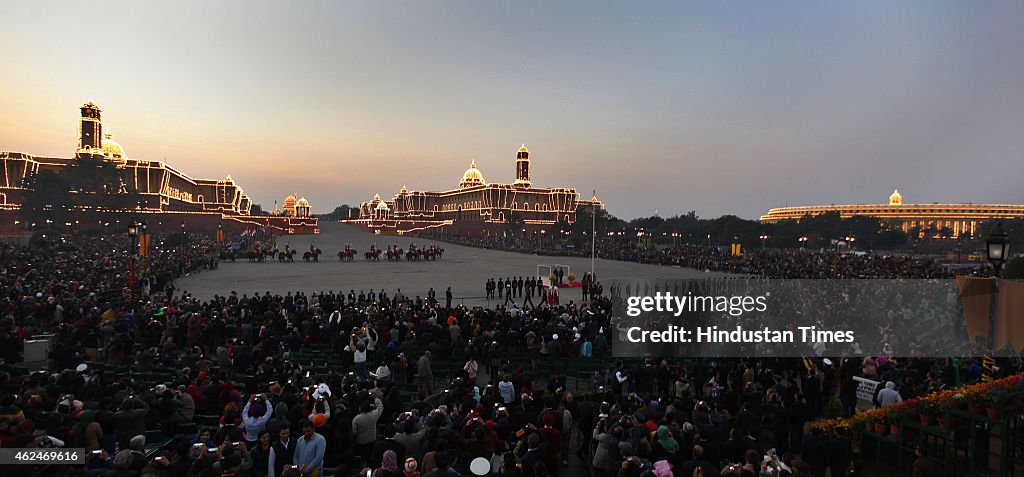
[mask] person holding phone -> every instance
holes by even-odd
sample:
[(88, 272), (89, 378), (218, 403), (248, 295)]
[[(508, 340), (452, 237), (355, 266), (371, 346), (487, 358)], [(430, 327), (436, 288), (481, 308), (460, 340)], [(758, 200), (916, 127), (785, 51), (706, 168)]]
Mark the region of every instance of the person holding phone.
[(312, 423), (305, 419), (302, 424), (302, 431), (303, 435), (297, 440), (294, 454), (293, 465), (297, 465), (302, 476), (305, 477), (318, 477), (322, 471), (323, 460), (326, 449), (326, 441), (323, 436), (315, 432)]
[(279, 431), (279, 438), (272, 444), (268, 460), (268, 477), (273, 477), (285, 474), (284, 470), (286, 470), (293, 464), (294, 456), (296, 449), (296, 441), (290, 438), (290, 427), (284, 426)]

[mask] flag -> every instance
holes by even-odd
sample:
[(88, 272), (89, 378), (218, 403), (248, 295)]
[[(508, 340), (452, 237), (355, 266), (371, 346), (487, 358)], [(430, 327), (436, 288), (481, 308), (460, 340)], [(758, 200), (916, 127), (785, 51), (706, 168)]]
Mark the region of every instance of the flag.
[(150, 238), (150, 234), (144, 234), (139, 237), (139, 247), (138, 254), (143, 257), (149, 257)]

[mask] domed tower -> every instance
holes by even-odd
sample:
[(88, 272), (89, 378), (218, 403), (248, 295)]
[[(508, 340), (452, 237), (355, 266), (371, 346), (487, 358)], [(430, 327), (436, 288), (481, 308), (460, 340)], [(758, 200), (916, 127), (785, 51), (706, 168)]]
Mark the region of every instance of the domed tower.
[(112, 133), (106, 132), (102, 140), (101, 144), (104, 155), (108, 160), (122, 164), (126, 162), (127, 156), (122, 146), (112, 139)]
[(890, 197), (890, 199), (889, 204), (894, 206), (901, 205), (902, 205), (902, 196), (899, 192), (897, 188)]
[(296, 202), (294, 207), (295, 213), (295, 217), (300, 218), (305, 218), (311, 216), (311, 207), (309, 202), (303, 197)]
[(481, 172), (478, 170), (474, 159), (471, 163), (470, 168), (466, 170), (462, 179), (460, 182), (460, 188), (467, 188), (486, 184)]
[(79, 153), (92, 154), (102, 154), (102, 138), (101, 110), (95, 103), (87, 102), (80, 107), (81, 114), (79, 126), (79, 130), (80, 140), (78, 150)]
[(527, 188), (531, 187), (530, 172), (529, 152), (524, 143), (517, 152), (516, 167), (516, 177), (514, 185), (518, 187), (522, 187)]
[(295, 208), (296, 208), (297, 198), (296, 199), (297, 194), (293, 194), (286, 197), (282, 205), (282, 215), (290, 216), (294, 216), (296, 211)]

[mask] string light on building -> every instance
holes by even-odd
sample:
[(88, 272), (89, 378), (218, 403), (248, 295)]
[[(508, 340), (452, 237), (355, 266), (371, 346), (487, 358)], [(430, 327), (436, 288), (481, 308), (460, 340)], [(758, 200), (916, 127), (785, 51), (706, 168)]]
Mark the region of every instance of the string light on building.
[(458, 182), (458, 188), (445, 191), (411, 191), (405, 184), (393, 198), (385, 200), (379, 194), (360, 205), (359, 219), (347, 221), (365, 226), (373, 230), (400, 234), (432, 228), (475, 234), (502, 233), (505, 228), (519, 224), (530, 226), (535, 232), (556, 223), (574, 224), (578, 209), (585, 207), (604, 207), (595, 197), (589, 200), (581, 199), (575, 188), (548, 188), (534, 187), (531, 177), (530, 154), (524, 143), (516, 153), (514, 182), (510, 183), (487, 182), (474, 158)]
[(0, 152), (0, 165), (5, 172), (0, 178), (0, 215), (16, 214), (32, 191), (29, 187), (30, 177), (46, 170), (58, 173), (82, 159), (105, 161), (115, 165), (120, 185), (117, 193), (132, 194), (136, 205), (129, 207), (113, 207), (99, 203), (90, 203), (86, 200), (69, 207), (72, 211), (102, 213), (127, 213), (190, 215), (209, 215), (212, 223), (225, 219), (238, 223), (242, 221), (253, 221), (284, 231), (315, 233), (319, 231), (316, 217), (308, 210), (299, 218), (293, 213), (287, 218), (250, 215), (253, 203), (243, 190), (229, 175), (224, 179), (200, 179), (191, 177), (163, 161), (144, 160), (129, 157), (122, 145), (114, 140), (109, 128), (104, 132), (101, 108), (91, 101), (81, 105), (78, 126), (78, 141), (74, 158), (46, 157), (17, 152)]
[(981, 223), (994, 220), (1024, 218), (1024, 205), (1001, 204), (943, 203), (911, 204), (904, 203), (902, 194), (898, 190), (894, 190), (887, 204), (863, 204), (783, 207), (770, 209), (767, 214), (760, 216), (761, 223), (771, 224), (786, 221), (799, 221), (805, 218), (831, 213), (838, 213), (841, 218), (847, 219), (859, 216), (877, 219), (889, 227), (901, 230), (906, 233), (915, 233), (920, 238), (944, 238), (975, 237)]

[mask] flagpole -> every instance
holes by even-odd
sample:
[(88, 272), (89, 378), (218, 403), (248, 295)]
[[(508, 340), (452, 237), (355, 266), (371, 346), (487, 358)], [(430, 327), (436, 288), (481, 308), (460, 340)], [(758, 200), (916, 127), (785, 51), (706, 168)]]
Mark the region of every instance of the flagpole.
[[(592, 240), (592, 245), (591, 252), (592, 250), (591, 263), (591, 280), (595, 280), (595, 267), (596, 245), (596, 200), (592, 204), (592, 232), (591, 236)], [(596, 189), (594, 189), (592, 198), (596, 199)]]

